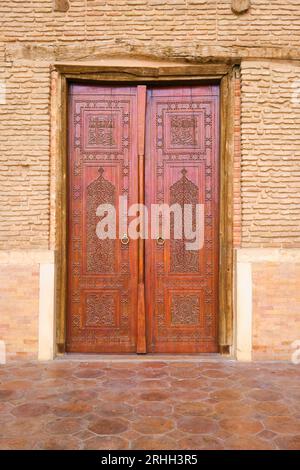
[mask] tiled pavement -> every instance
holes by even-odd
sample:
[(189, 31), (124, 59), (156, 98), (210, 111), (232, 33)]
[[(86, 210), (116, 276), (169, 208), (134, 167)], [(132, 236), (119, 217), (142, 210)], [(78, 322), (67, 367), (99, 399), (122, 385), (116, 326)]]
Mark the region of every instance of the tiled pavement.
[(0, 368), (0, 449), (188, 449), (300, 449), (300, 367), (287, 363), (261, 363), (243, 364), (230, 361), (191, 361), (183, 362), (141, 361), (123, 362), (93, 361), (85, 362), (67, 359), (44, 363), (10, 363)]

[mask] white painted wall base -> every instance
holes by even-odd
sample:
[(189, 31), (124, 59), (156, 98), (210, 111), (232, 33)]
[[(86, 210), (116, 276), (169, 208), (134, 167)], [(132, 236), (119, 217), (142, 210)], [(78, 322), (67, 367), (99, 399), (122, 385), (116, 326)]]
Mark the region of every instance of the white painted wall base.
[(236, 277), (236, 358), (240, 361), (252, 361), (252, 268), (250, 262), (240, 262), (237, 256)]
[(54, 304), (55, 291), (54, 290), (54, 263), (42, 263), (40, 266), (39, 295), (39, 330), (38, 353), (38, 360), (52, 360), (55, 356), (55, 327)]

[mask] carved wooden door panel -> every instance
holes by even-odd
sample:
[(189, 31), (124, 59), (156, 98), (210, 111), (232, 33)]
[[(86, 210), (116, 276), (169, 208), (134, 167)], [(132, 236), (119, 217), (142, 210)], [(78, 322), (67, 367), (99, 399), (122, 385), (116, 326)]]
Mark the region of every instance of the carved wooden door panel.
[(128, 196), (128, 204), (137, 203), (138, 194), (137, 161), (137, 87), (103, 87), (72, 84), (70, 88), (69, 113), (69, 160), (68, 164), (69, 184), (68, 261), (68, 307), (67, 330), (67, 350), (74, 352), (136, 352), (137, 271), (137, 240), (132, 240), (127, 244), (122, 244), (120, 239), (98, 239), (96, 232), (97, 225), (100, 219), (96, 212), (100, 204), (115, 204), (117, 216), (116, 233), (119, 229), (119, 196)]
[[(217, 352), (218, 264), (218, 220), (219, 176), (218, 172), (219, 126), (219, 90), (217, 86), (205, 86), (149, 88), (145, 104), (146, 86), (128, 87), (90, 86), (73, 84), (70, 88), (69, 112), (68, 211), (68, 286), (67, 351), (74, 352), (200, 352)], [(197, 232), (198, 206), (204, 208), (203, 233), (204, 244), (198, 249), (188, 249), (189, 238), (185, 232), (187, 223), (184, 217), (181, 229), (182, 237), (175, 237), (173, 232), (176, 222), (174, 214), (170, 217), (171, 239), (130, 240), (124, 245), (119, 237), (119, 225), (123, 218), (118, 196), (127, 196), (129, 205), (145, 200), (150, 216), (153, 203), (181, 207), (191, 206), (191, 230)], [(96, 229), (102, 218), (96, 210), (102, 204), (113, 205), (116, 210), (116, 238), (99, 240)]]
[(146, 140), (146, 160), (145, 164), (146, 178), (145, 197), (148, 208), (153, 204), (177, 204), (182, 207), (186, 204), (190, 204), (192, 217), (192, 228), (195, 229), (196, 204), (201, 204), (204, 209), (204, 246), (197, 250), (187, 249), (183, 220), (182, 239), (175, 238), (172, 234), (175, 218), (171, 216), (171, 239), (147, 239), (146, 244), (146, 299), (148, 352), (178, 353), (209, 352), (217, 352), (218, 264), (218, 209), (219, 187), (218, 159), (219, 145), (219, 88), (214, 86), (175, 87), (155, 88), (148, 90), (147, 101)]

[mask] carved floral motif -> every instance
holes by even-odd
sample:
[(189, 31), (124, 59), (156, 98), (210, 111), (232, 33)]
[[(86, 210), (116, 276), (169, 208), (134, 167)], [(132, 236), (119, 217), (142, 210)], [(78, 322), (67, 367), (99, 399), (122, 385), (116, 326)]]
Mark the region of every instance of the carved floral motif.
[(105, 294), (89, 293), (86, 298), (86, 326), (91, 326), (95, 327), (102, 326), (114, 326), (115, 321), (115, 310), (116, 308), (115, 303), (115, 299), (109, 294)]
[(199, 323), (200, 307), (199, 296), (197, 295), (186, 294), (175, 294), (172, 296), (171, 309), (171, 321), (173, 325), (193, 325)]

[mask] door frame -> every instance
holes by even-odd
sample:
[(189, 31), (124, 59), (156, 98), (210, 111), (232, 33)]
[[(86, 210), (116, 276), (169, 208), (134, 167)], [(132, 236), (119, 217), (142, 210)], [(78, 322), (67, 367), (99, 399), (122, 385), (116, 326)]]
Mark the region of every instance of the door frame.
[(57, 63), (51, 67), (51, 95), (50, 184), (50, 247), (55, 253), (55, 336), (56, 354), (65, 353), (66, 336), (67, 290), (67, 199), (68, 190), (67, 165), (68, 150), (67, 146), (68, 126), (68, 86), (70, 82), (109, 84), (169, 84), (186, 84), (216, 83), (220, 85), (220, 200), (219, 227), (219, 310), (218, 315), (219, 349), (221, 354), (234, 354), (234, 334), (233, 277), (234, 273), (233, 260), (233, 178), (235, 131), (235, 78), (239, 72), (239, 63), (233, 63), (164, 66), (161, 62), (156, 66), (145, 66), (85, 65)]

